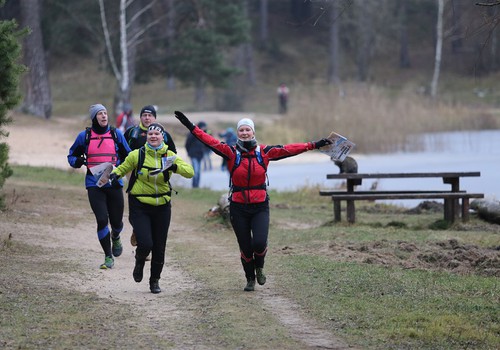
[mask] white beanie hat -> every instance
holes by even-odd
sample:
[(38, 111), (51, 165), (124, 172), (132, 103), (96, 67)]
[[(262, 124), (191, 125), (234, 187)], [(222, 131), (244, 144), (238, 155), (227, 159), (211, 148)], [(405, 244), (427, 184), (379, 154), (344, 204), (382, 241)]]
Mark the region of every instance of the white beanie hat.
[(237, 130), (239, 130), (241, 126), (245, 125), (250, 127), (255, 134), (255, 130), (254, 123), (251, 119), (247, 118), (244, 118), (240, 120), (237, 125)]

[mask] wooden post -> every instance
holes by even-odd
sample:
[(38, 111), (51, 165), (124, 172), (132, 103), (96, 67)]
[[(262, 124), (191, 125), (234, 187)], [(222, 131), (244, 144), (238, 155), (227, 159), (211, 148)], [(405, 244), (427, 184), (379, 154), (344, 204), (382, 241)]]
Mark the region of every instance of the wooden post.
[(339, 200), (335, 200), (334, 198), (333, 202), (334, 220), (334, 222), (340, 222), (341, 220), (341, 201)]

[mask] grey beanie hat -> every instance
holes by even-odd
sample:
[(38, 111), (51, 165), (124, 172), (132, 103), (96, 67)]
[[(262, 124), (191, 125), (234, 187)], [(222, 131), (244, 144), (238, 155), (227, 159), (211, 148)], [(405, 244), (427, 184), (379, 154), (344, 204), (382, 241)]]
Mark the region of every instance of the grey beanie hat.
[(106, 110), (106, 106), (105, 108), (102, 104), (97, 104), (90, 106), (89, 111), (90, 118), (93, 119), (96, 117), (97, 113), (103, 110)]

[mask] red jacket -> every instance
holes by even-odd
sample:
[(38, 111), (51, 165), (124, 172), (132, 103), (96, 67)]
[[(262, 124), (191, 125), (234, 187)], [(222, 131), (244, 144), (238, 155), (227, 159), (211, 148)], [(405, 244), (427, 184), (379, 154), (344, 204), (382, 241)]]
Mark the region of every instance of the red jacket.
[(213, 150), (214, 152), (227, 160), (231, 178), (232, 189), (231, 201), (239, 203), (260, 203), (267, 200), (266, 181), (266, 170), (270, 160), (281, 160), (316, 148), (312, 142), (270, 146), (261, 144), (260, 150), (263, 166), (259, 163), (254, 149), (248, 153), (244, 152), (241, 153), (241, 160), (238, 166), (233, 170), (237, 156), (236, 146), (230, 146), (204, 132), (200, 128), (196, 127), (192, 132), (193, 135)]

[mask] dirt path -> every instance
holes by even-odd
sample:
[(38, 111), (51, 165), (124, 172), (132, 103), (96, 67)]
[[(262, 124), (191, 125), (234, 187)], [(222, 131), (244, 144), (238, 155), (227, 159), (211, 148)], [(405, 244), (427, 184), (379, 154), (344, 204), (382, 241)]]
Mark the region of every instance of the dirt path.
[[(217, 342), (217, 337), (211, 338), (199, 329), (200, 315), (215, 319), (218, 313), (210, 314), (210, 305), (216, 302), (218, 312), (238, 312), (237, 306), (260, 305), (274, 322), (284, 329), (288, 337), (295, 340), (294, 349), (306, 348), (341, 349), (350, 348), (343, 341), (308, 317), (306, 311), (277, 291), (270, 275), (267, 284), (253, 293), (242, 292), (243, 273), (235, 252), (235, 243), (232, 239), (214, 240), (200, 234), (198, 229), (173, 215), (167, 250), (167, 259), (161, 281), (162, 293), (155, 295), (150, 292), (147, 284), (148, 264), (145, 270), (145, 281), (139, 284), (134, 282), (131, 275), (134, 263), (133, 248), (128, 241), (131, 231), (127, 215), (125, 215), (124, 251), (122, 256), (117, 258), (113, 270), (104, 271), (97, 268), (102, 259), (102, 253), (94, 232), (95, 223), (83, 189), (74, 195), (80, 206), (67, 208), (62, 200), (54, 199), (47, 206), (44, 198), (29, 199), (29, 189), (20, 188), (15, 195), (17, 204), (14, 215), (36, 217), (30, 225), (21, 219), (5, 220), (0, 231), (2, 235), (15, 232), (15, 238), (36, 246), (45, 247), (61, 252), (60, 259), (68, 259), (78, 264), (84, 272), (67, 271), (57, 276), (59, 283), (82, 292), (94, 292), (101, 298), (113, 300), (134, 309), (137, 316), (136, 325), (154, 329), (157, 336), (166, 338), (178, 348), (214, 349), (225, 347)], [(72, 122), (62, 119), (51, 121), (20, 119), (8, 128), (10, 135), (8, 142), (11, 148), (11, 163), (67, 168), (66, 157), (67, 151), (84, 122)], [(209, 286), (184, 268), (185, 262), (169, 252), (177, 245), (191, 245), (197, 252), (196, 256), (210, 254), (210, 263), (220, 267), (219, 273), (230, 275), (229, 281), (214, 282)], [(42, 150), (34, 157), (24, 151), (26, 139), (36, 140), (37, 149)], [(248, 317), (259, 319), (261, 311), (257, 309)], [(235, 303), (236, 309), (224, 309), (225, 303)], [(267, 325), (257, 325), (251, 332)], [(244, 343), (243, 349), (252, 346)], [(270, 348), (275, 347), (272, 342), (268, 344)], [(69, 224), (74, 221), (78, 223), (73, 226)], [(224, 252), (213, 255), (213, 251)], [(17, 191), (11, 187), (8, 191)]]

